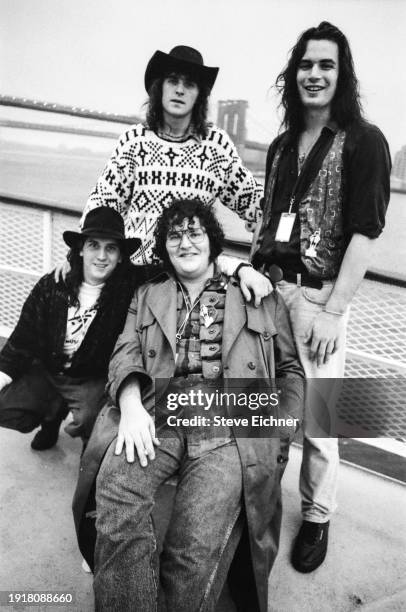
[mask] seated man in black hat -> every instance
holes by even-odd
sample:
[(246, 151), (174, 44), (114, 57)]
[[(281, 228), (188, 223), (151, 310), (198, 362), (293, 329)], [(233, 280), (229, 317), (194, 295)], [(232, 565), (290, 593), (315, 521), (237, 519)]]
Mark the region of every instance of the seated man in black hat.
[(89, 437), (96, 417), (102, 405), (110, 355), (126, 319), (127, 311), (136, 283), (144, 281), (142, 269), (131, 265), (129, 257), (141, 245), (138, 238), (125, 239), (123, 219), (119, 213), (106, 206), (91, 211), (85, 218), (81, 233), (65, 231), (63, 237), (70, 250), (67, 257), (71, 268), (64, 281), (56, 282), (53, 273), (43, 276), (35, 286), (25, 302), (17, 325), (0, 354), (0, 426), (26, 433), (41, 425), (31, 444), (33, 450), (42, 450), (53, 447), (58, 438), (60, 424), (70, 410), (73, 418), (64, 429), (73, 437), (80, 436), (85, 444)]

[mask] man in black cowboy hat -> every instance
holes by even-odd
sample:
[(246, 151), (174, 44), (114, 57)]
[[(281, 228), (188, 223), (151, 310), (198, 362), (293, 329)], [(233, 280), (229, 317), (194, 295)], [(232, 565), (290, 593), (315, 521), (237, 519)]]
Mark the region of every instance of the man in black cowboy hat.
[[(97, 206), (108, 205), (123, 215), (127, 237), (141, 237), (142, 246), (132, 259), (134, 263), (151, 263), (154, 242), (153, 234), (156, 223), (162, 212), (175, 199), (198, 199), (210, 206), (218, 199), (251, 225), (256, 222), (263, 190), (243, 164), (233, 143), (225, 131), (207, 123), (208, 98), (217, 76), (218, 68), (205, 66), (200, 52), (188, 46), (176, 46), (168, 54), (157, 50), (148, 63), (145, 74), (145, 87), (149, 97), (145, 123), (134, 125), (123, 134), (86, 204), (85, 214)], [(243, 268), (242, 276), (256, 296), (262, 297), (272, 291), (269, 282), (253, 269)], [(242, 288), (248, 300), (251, 295)]]
[[(25, 302), (17, 325), (0, 354), (0, 425), (26, 433), (41, 425), (31, 444), (34, 450), (50, 449), (57, 441), (60, 424), (70, 410), (73, 418), (64, 429), (73, 437), (80, 436), (86, 443), (104, 398), (104, 390), (110, 355), (124, 323), (135, 284), (135, 268), (130, 264), (129, 257), (141, 244), (138, 238), (125, 239), (122, 216), (109, 207), (99, 207), (86, 216), (81, 233), (65, 231), (63, 237), (70, 250), (68, 254), (70, 269), (64, 282), (56, 282), (53, 273), (43, 276), (35, 286)], [(137, 269), (137, 280), (142, 280), (142, 270)]]

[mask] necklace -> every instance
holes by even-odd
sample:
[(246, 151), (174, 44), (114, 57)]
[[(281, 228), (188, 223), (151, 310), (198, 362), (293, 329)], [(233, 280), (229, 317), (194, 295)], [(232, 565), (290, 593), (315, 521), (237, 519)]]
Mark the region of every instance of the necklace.
[(181, 133), (183, 134), (177, 135), (171, 134), (167, 132), (163, 132), (162, 135), (163, 135), (165, 139), (173, 141), (184, 139), (187, 133), (188, 132)]
[(178, 142), (186, 140), (190, 137), (192, 132), (191, 129), (191, 125), (189, 124), (185, 131), (184, 131), (180, 134), (174, 134), (167, 130), (169, 129), (165, 127), (163, 129), (159, 131), (159, 136), (166, 140), (174, 142)]
[(302, 146), (301, 147), (301, 142), (299, 142), (298, 151), (298, 170), (300, 174), (300, 172), (307, 157), (310, 151), (311, 150), (318, 139), (319, 138), (319, 134), (312, 138), (312, 139), (306, 148)]
[(184, 319), (177, 329), (176, 336), (176, 343), (178, 344), (181, 340), (185, 330), (187, 324), (192, 312), (197, 304), (199, 303), (201, 295), (199, 295), (192, 304), (189, 296), (185, 293), (183, 288), (181, 284), (179, 283), (183, 298), (186, 308), (186, 315)]

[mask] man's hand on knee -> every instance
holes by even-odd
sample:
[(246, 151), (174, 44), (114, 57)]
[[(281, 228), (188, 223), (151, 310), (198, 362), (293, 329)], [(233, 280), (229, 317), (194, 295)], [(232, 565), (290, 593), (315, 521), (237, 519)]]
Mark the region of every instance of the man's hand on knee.
[(140, 405), (130, 411), (126, 410), (122, 411), (117, 440), (115, 451), (116, 455), (120, 455), (125, 445), (125, 450), (127, 461), (131, 463), (135, 461), (135, 455), (134, 448), (136, 449), (139, 460), (142, 467), (146, 467), (149, 459), (151, 461), (155, 459), (155, 453), (154, 446), (158, 446), (160, 443), (156, 436), (154, 422), (152, 418), (144, 408)]

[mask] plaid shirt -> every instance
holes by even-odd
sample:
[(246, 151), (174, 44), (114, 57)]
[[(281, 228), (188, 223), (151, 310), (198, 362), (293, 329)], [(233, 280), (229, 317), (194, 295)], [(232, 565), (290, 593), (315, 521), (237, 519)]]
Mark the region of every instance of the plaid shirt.
[[(222, 378), (222, 365), (221, 360), (224, 312), (227, 283), (227, 278), (216, 270), (213, 278), (207, 280), (201, 294), (196, 300), (192, 312), (187, 316), (191, 306), (190, 298), (186, 289), (178, 283), (177, 300), (177, 330), (180, 337), (177, 341), (177, 355), (175, 377), (172, 382), (172, 390), (180, 392), (192, 387), (196, 390), (207, 391), (209, 381)], [(189, 457), (195, 458), (222, 446), (235, 442), (231, 428), (225, 425), (213, 426), (213, 411), (206, 412), (202, 406), (186, 406), (182, 416), (190, 417), (202, 415), (207, 417), (211, 422), (201, 426), (187, 427), (180, 427), (187, 441), (187, 450)], [(225, 415), (224, 408), (215, 409), (217, 414)]]
[(177, 341), (177, 356), (175, 376), (189, 377), (191, 375), (198, 380), (216, 379), (222, 376), (221, 357), (225, 298), (227, 282), (225, 277), (216, 270), (214, 277), (206, 281), (205, 285), (190, 314), (191, 301), (187, 290), (178, 283), (177, 302), (177, 329), (180, 337)]

